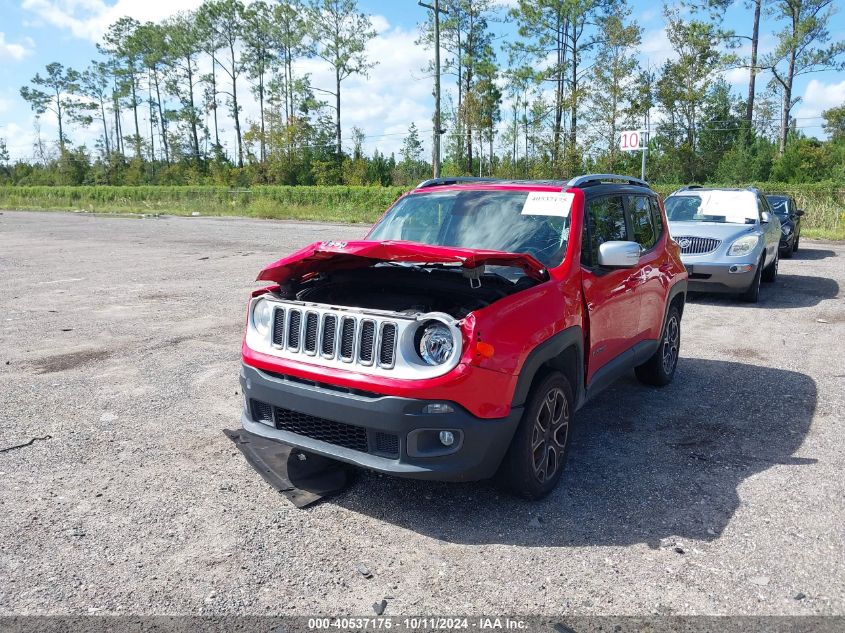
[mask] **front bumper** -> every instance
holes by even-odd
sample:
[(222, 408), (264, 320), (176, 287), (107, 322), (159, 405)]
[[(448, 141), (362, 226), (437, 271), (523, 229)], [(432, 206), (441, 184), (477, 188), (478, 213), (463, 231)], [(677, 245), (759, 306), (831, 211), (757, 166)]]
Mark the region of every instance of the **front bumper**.
[[(681, 258), (689, 274), (688, 283), (688, 291), (697, 292), (741, 293), (749, 288), (757, 271), (758, 261), (743, 258), (738, 262), (736, 258), (716, 261), (702, 261), (691, 258), (685, 259)], [(730, 272), (733, 270), (744, 270), (744, 272)]]
[[(411, 478), (450, 481), (471, 481), (489, 478), (495, 473), (509, 445), (522, 413), (522, 408), (514, 408), (507, 417), (495, 419), (477, 418), (455, 403), (448, 403), (454, 411), (448, 413), (423, 413), (423, 407), (436, 401), (370, 394), (354, 390), (340, 389), (270, 373), (242, 364), (240, 380), (245, 402), (241, 425), (247, 432), (307, 451), (380, 472)], [(437, 442), (440, 430), (452, 430), (456, 442), (448, 448)]]
[(781, 253), (791, 250), (793, 243), (795, 239), (795, 233), (791, 232), (790, 234), (786, 236), (782, 234), (779, 243), (779, 249)]

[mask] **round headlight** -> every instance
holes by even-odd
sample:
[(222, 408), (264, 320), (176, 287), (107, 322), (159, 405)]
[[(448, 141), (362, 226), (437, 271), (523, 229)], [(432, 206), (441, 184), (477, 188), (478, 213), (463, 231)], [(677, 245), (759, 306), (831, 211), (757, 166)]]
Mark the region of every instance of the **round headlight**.
[(428, 365), (440, 365), (446, 362), (452, 355), (455, 346), (455, 342), (451, 331), (445, 324), (437, 322), (429, 322), (422, 331), (418, 346), (419, 355)]
[(270, 328), (273, 315), (273, 308), (270, 302), (264, 299), (258, 299), (254, 304), (252, 314), (252, 319), (253, 325), (257, 332), (263, 336), (267, 334)]

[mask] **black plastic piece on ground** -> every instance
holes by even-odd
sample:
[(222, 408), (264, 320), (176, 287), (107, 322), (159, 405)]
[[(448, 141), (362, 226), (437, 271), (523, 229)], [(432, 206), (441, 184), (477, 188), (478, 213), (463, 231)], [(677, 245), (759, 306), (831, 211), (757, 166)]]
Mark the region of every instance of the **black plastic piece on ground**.
[(223, 429), (224, 434), (232, 440), (251, 466), (259, 473), (266, 482), (289, 499), (296, 507), (303, 508), (324, 498), (343, 491), (350, 482), (350, 467), (338, 461), (289, 447), (283, 444), (240, 430)]

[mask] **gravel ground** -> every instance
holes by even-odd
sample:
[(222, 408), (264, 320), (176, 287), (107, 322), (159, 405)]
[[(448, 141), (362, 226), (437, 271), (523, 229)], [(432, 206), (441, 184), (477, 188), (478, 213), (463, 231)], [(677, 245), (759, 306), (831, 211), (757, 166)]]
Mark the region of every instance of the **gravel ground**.
[[(845, 614), (845, 395), (845, 309), (840, 288), (845, 282), (845, 245), (806, 241), (794, 259), (782, 261), (779, 281), (764, 287), (757, 307), (718, 297), (693, 298), (684, 315), (682, 356), (674, 384), (661, 390), (640, 386), (633, 378), (621, 380), (578, 415), (568, 469), (558, 490), (539, 504), (513, 500), (484, 483), (459, 485), (407, 481), (363, 473), (345, 493), (305, 510), (297, 510), (253, 472), (221, 430), (239, 424), (238, 353), (247, 296), (262, 265), (313, 240), (360, 238), (364, 227), (208, 218), (134, 218), (5, 212), (0, 217), (0, 449), (51, 436), (0, 454), (0, 615), (77, 613), (198, 614), (373, 614), (372, 603), (387, 599), (387, 614)], [(355, 567), (361, 562), (373, 573), (368, 580)]]

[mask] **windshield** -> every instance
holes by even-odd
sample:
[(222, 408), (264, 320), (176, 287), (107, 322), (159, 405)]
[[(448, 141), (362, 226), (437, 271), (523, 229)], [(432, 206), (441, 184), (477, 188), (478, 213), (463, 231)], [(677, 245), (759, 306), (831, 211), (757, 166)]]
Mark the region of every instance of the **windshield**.
[(440, 192), (412, 194), (401, 199), (374, 228), (367, 240), (403, 240), (433, 245), (481, 249), (530, 254), (547, 267), (560, 265), (565, 253), (569, 230), (569, 207), (561, 203), (559, 211), (555, 208), (552, 212), (559, 215), (531, 215), (535, 207), (526, 204), (529, 191), (446, 191)]
[(664, 204), (669, 221), (706, 222), (748, 224), (755, 224), (759, 218), (759, 213), (756, 196), (752, 191), (713, 190), (693, 193), (685, 193), (668, 197)]
[(785, 196), (767, 196), (767, 199), (774, 213), (780, 216), (787, 216), (789, 212), (789, 198)]

